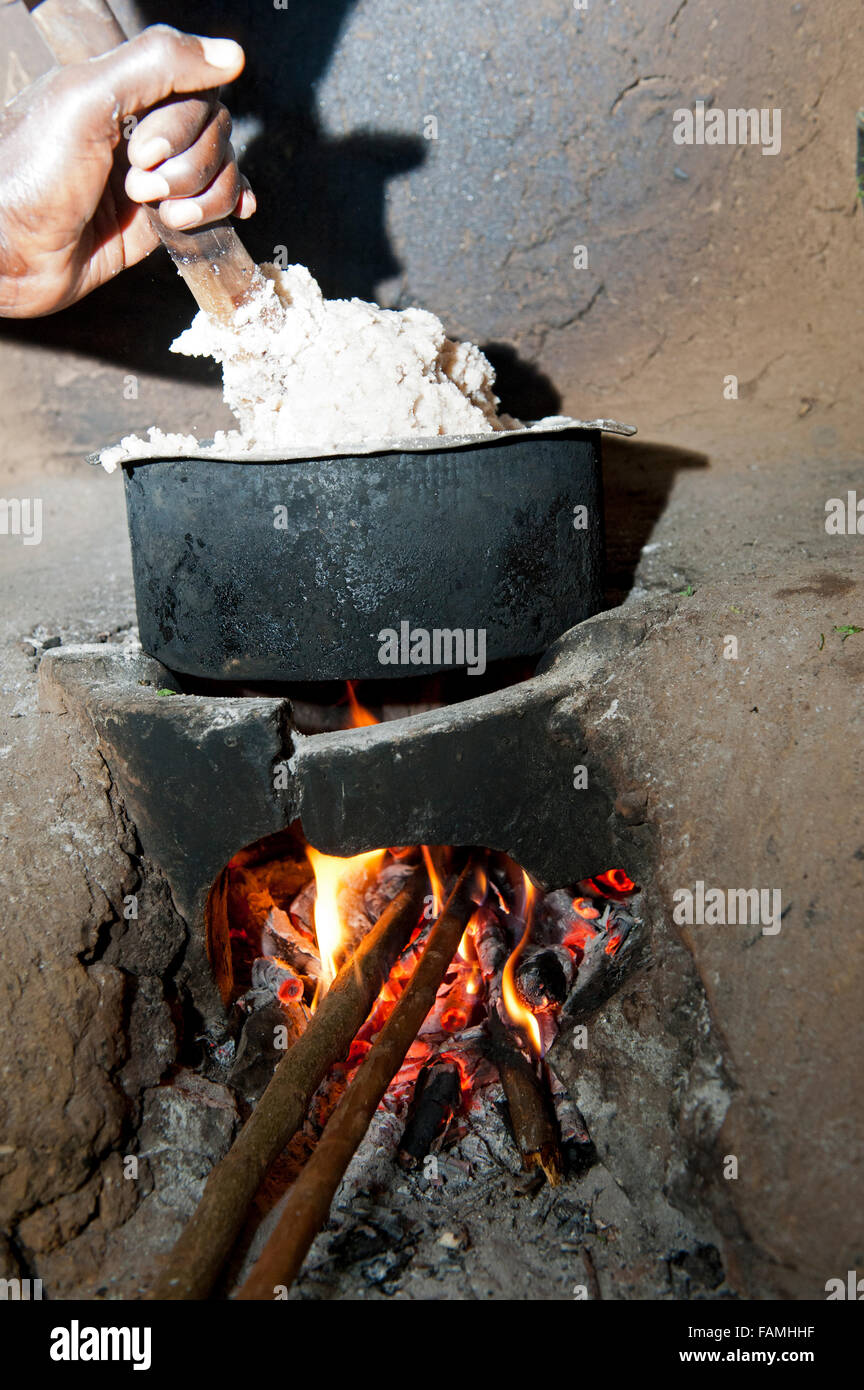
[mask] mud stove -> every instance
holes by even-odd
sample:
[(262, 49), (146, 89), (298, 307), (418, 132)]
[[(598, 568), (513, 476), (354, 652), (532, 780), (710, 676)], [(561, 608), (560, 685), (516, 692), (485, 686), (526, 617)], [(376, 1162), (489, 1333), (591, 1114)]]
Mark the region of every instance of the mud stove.
[[(161, 1205), (149, 1248), (158, 1256), (192, 1214), (210, 1166), (221, 1158), (268, 1083), (292, 1028), (302, 1031), (320, 987), (310, 858), (359, 856), (390, 846), (355, 890), (354, 907), (371, 923), (414, 867), (444, 896), (467, 846), (483, 884), (474, 890), (461, 949), (438, 994), (437, 1007), (397, 1074), (341, 1184), (330, 1214), (289, 1297), (729, 1297), (708, 1181), (727, 1086), (700, 982), (652, 894), (652, 841), (647, 788), (632, 785), (608, 751), (598, 700), (619, 656), (639, 641), (639, 624), (619, 612), (585, 621), (552, 645), (533, 675), (471, 698), (470, 678), (425, 702), (414, 681), (346, 690), (329, 703), (298, 694), (216, 693), (169, 670), (130, 643), (48, 651), (39, 674), (43, 710), (81, 720), (105, 759), (107, 791), (130, 852), (130, 893), (109, 908), (92, 956), (120, 968), (130, 983), (128, 1050), (145, 1049), (144, 1065), (127, 1067), (131, 1124), (149, 1176), (138, 1217), (146, 1248), (147, 1211)], [(226, 1296), (242, 1284), (342, 1089), (375, 1036), (367, 1027), (319, 1089), (304, 1126), (271, 1170), (215, 1289)], [(552, 1159), (522, 1140), (495, 1041), (480, 1037), (508, 955), (525, 1019), (509, 1014), (517, 1062), (543, 1081), (556, 1146)], [(153, 1283), (119, 1272), (105, 1286), (114, 1296), (141, 1297)], [(397, 970), (374, 1006), (385, 1018)], [(486, 1013), (469, 997), (480, 985)]]

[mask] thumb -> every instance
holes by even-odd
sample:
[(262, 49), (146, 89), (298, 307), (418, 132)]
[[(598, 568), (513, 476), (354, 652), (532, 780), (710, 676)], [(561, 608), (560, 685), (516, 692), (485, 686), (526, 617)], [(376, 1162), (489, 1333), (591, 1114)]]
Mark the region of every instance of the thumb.
[(203, 37), (183, 33), (169, 26), (157, 25), (148, 28), (139, 35), (106, 54), (92, 60), (87, 64), (91, 77), (112, 101), (111, 117), (116, 126), (123, 117), (142, 111), (174, 94), (208, 90), (235, 79), (244, 67), (245, 57), (242, 47), (232, 39)]

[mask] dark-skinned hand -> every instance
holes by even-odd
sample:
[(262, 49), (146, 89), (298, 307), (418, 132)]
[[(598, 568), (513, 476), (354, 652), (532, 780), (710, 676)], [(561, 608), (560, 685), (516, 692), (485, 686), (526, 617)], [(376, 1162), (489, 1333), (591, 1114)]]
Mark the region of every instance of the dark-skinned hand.
[(231, 118), (218, 98), (218, 86), (239, 76), (245, 60), (242, 48), (232, 40), (199, 37), (156, 25), (101, 57), (50, 72), (22, 92), (0, 115), (0, 315), (19, 318), (45, 315), (69, 305), (148, 255), (160, 242), (143, 204), (154, 205), (169, 228), (187, 231), (230, 215), (246, 219), (256, 210), (255, 196), (238, 170), (230, 140)]

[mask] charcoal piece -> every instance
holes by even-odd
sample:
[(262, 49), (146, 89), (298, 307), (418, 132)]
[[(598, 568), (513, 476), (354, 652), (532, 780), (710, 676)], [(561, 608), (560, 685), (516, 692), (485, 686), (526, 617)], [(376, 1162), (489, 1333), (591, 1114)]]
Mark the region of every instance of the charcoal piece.
[(570, 1139), (562, 1142), (562, 1151), (566, 1176), (576, 1179), (583, 1177), (594, 1166), (600, 1161), (596, 1148), (592, 1140), (588, 1138), (587, 1142), (583, 1142), (579, 1139)]
[(566, 948), (550, 946), (526, 955), (518, 962), (515, 974), (515, 984), (522, 1001), (532, 1010), (560, 1006), (565, 1001), (573, 976), (572, 957)]
[(311, 939), (315, 937), (314, 915), (317, 888), (313, 877), (294, 898), (291, 902), (288, 910), (293, 924), (299, 930)]
[(612, 904), (606, 924), (606, 932), (608, 937), (619, 936), (622, 941), (641, 924), (641, 919), (628, 912), (618, 904)]
[(372, 919), (365, 910), (365, 905), (359, 894), (348, 891), (340, 897), (341, 917), (344, 934), (341, 959), (347, 958), (369, 932), (373, 924)]
[(361, 1261), (367, 1261), (390, 1250), (391, 1246), (391, 1239), (386, 1233), (377, 1227), (365, 1222), (357, 1222), (338, 1233), (328, 1245), (328, 1254), (339, 1266), (344, 1268)]
[(408, 1233), (409, 1225), (402, 1213), (391, 1211), (377, 1204), (373, 1204), (366, 1208), (364, 1215), (367, 1223), (373, 1226), (395, 1246), (399, 1246)]
[(378, 1207), (363, 1211), (366, 1204), (358, 1195), (344, 1211), (349, 1213), (360, 1212), (359, 1219), (349, 1220), (328, 1244), (328, 1262), (341, 1269), (357, 1264), (363, 1277), (368, 1283), (379, 1284), (396, 1276), (413, 1257), (415, 1251), (405, 1219), (400, 1214)]
[(442, 1140), (461, 1101), (460, 1071), (454, 1062), (437, 1062), (421, 1071), (417, 1081), (398, 1155), (399, 1165), (406, 1170), (413, 1170), (419, 1167), (432, 1146)]
[(538, 905), (537, 912), (538, 921), (544, 929), (547, 937), (560, 940), (567, 934), (577, 916), (573, 907), (574, 893), (565, 889), (559, 889), (545, 895)]
[(259, 957), (252, 963), (251, 988), (245, 996), (246, 1006), (251, 1010), (261, 1006), (273, 998), (279, 997), (280, 988), (289, 983), (300, 980), (298, 974), (284, 961), (267, 957)]
[(634, 967), (646, 944), (643, 922), (616, 907), (610, 911), (601, 931), (586, 941), (576, 969), (575, 979), (561, 1013), (562, 1026), (589, 1019), (618, 987), (627, 972)]

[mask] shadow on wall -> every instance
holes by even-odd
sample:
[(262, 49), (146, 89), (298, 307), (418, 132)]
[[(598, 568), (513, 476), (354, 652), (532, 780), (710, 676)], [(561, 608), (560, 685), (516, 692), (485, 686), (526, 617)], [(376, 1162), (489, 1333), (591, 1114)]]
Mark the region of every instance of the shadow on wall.
[(561, 413), (562, 396), (549, 377), (533, 364), (522, 359), (511, 345), (498, 342), (482, 344), (482, 350), (495, 368), (496, 376), (495, 390), (501, 402), (501, 409), (522, 420), (528, 421)]
[[(264, 0), (242, 6), (225, 0), (124, 0), (116, 6), (124, 20), (134, 10), (139, 26), (162, 22), (205, 35), (231, 35), (244, 45), (248, 65), (228, 97), (244, 144), (242, 164), (258, 195), (259, 209), (252, 221), (241, 224), (241, 234), (255, 260), (272, 259), (276, 247), (285, 245), (290, 260), (308, 265), (328, 296), (374, 298), (377, 284), (397, 276), (401, 268), (391, 246), (384, 219), (387, 182), (421, 165), (429, 147), (421, 137), (357, 130), (334, 138), (322, 132), (316, 94), (356, 0), (288, 0), (284, 11)], [(191, 320), (190, 296), (165, 253), (157, 250), (148, 260), (63, 313), (32, 321), (5, 320), (1, 333), (11, 339), (72, 350), (180, 381), (219, 381), (216, 363), (170, 355), (169, 343)], [(605, 448), (611, 595), (623, 595), (631, 586), (640, 551), (664, 505), (677, 467), (700, 466), (704, 459), (655, 445), (623, 445), (607, 436)], [(497, 391), (504, 410), (527, 421), (560, 412), (561, 396), (551, 380), (504, 342), (483, 345), (497, 372)], [(384, 44), (369, 45), (380, 61), (387, 61)]]
[(640, 442), (605, 434), (603, 445), (603, 473), (606, 540), (606, 600), (610, 607), (619, 605), (632, 589), (643, 546), (647, 543), (659, 519), (665, 510), (677, 473), (683, 469), (708, 468), (709, 460), (707, 455), (660, 443)]
[[(322, 132), (316, 109), (316, 86), (326, 71), (343, 24), (356, 0), (290, 0), (290, 8), (278, 11), (269, 3), (241, 6), (221, 0), (182, 0), (176, 5), (140, 0), (135, 7), (142, 26), (162, 22), (205, 35), (230, 35), (244, 45), (247, 67), (227, 98), (242, 129), (252, 130), (241, 164), (258, 195), (259, 209), (252, 221), (240, 225), (242, 237), (255, 260), (272, 260), (276, 246), (285, 245), (290, 260), (308, 265), (328, 296), (374, 298), (374, 285), (400, 272), (385, 227), (384, 202), (387, 181), (421, 164), (428, 146), (420, 137), (357, 131), (333, 139)], [(219, 380), (216, 365), (169, 355), (169, 343), (190, 321), (191, 298), (164, 252), (156, 251), (148, 260), (73, 307), (48, 319), (6, 322), (3, 335), (23, 341), (70, 348), (135, 368), (188, 380)]]

